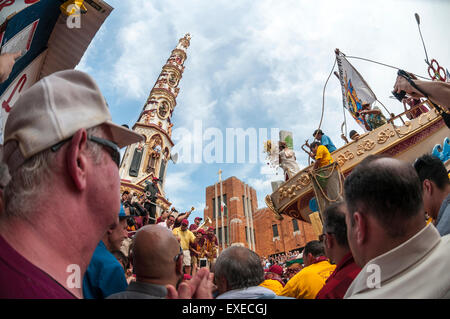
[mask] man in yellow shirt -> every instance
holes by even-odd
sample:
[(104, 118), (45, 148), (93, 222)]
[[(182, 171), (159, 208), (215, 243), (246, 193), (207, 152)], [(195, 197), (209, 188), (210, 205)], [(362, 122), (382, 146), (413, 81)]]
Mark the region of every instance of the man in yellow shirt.
[(261, 286), (267, 288), (271, 290), (276, 294), (279, 295), (282, 291), (284, 287), (284, 283), (282, 283), (282, 279), (281, 277), (283, 273), (283, 269), (281, 266), (277, 265), (273, 265), (268, 269), (268, 273), (266, 274), (264, 282), (263, 282), (258, 286)]
[(191, 275), (191, 259), (189, 245), (195, 241), (195, 236), (188, 228), (189, 223), (187, 219), (185, 219), (181, 222), (181, 226), (176, 228), (172, 231), (175, 236), (178, 240), (183, 251), (183, 257), (184, 273)]
[(335, 168), (337, 164), (333, 165), (334, 161), (329, 151), (326, 146), (319, 144), (321, 143), (317, 141), (310, 144), (311, 151), (309, 154), (311, 158), (315, 159), (314, 165), (310, 172), (314, 177), (314, 188), (317, 195), (316, 200), (318, 204), (318, 208), (323, 209), (330, 204), (331, 201), (342, 200), (339, 172), (333, 174)]
[(310, 241), (305, 247), (303, 252), (304, 268), (288, 281), (280, 295), (281, 296), (293, 297), (299, 299), (314, 299), (324, 285), (328, 277), (332, 274), (336, 267), (335, 265), (330, 264), (325, 255), (323, 244), (319, 241)]
[(265, 279), (259, 286), (267, 288), (273, 291), (276, 295), (280, 295), (281, 291), (282, 293), (283, 288), (282, 284), (276, 280), (272, 279)]
[(320, 144), (320, 142), (314, 142), (311, 144), (311, 148), (312, 154), (311, 152), (310, 156), (315, 159), (314, 168), (315, 169), (328, 165), (334, 162), (329, 151), (328, 150), (325, 146)]

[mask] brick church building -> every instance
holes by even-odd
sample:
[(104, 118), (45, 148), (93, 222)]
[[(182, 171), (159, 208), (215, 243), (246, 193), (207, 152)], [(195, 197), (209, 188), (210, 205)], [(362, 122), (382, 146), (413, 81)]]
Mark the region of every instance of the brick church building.
[(302, 249), (306, 243), (312, 240), (317, 240), (317, 236), (314, 232), (311, 224), (285, 216), (283, 220), (277, 220), (269, 208), (258, 209), (257, 195), (255, 190), (237, 178), (233, 176), (225, 180), (217, 183), (206, 188), (206, 203), (203, 218), (212, 220), (209, 225), (215, 228), (219, 243), (219, 252), (232, 245), (242, 245), (254, 251), (261, 256), (267, 257)]

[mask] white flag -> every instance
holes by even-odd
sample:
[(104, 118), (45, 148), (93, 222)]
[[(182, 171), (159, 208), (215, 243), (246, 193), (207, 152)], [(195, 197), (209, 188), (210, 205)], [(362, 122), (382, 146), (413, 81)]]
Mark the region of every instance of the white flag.
[(367, 131), (361, 116), (357, 117), (357, 113), (361, 111), (362, 105), (366, 103), (371, 104), (378, 99), (363, 78), (358, 72), (348, 61), (345, 57), (345, 55), (340, 52), (336, 54), (339, 71), (339, 76), (341, 84), (343, 99), (343, 105), (362, 128)]

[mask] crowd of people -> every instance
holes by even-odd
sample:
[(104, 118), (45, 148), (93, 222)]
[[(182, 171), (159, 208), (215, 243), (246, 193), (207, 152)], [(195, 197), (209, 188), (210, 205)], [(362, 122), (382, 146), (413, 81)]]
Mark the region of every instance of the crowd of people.
[[(159, 192), (158, 187), (159, 178), (153, 178), (151, 186), (146, 188), (147, 192), (139, 196), (135, 193), (130, 194), (130, 191), (123, 191), (121, 203), (126, 216), (128, 216), (127, 223), (128, 238), (123, 239), (121, 252), (115, 256), (120, 260), (125, 260), (126, 267), (123, 267), (129, 282), (135, 279), (133, 272), (132, 264), (129, 259), (132, 239), (136, 232), (138, 230), (144, 226), (154, 224), (162, 227), (172, 232), (179, 242), (183, 253), (183, 263), (182, 268), (183, 278), (187, 280), (193, 276), (201, 266), (210, 268), (217, 256), (218, 241), (215, 235), (215, 227), (200, 225), (202, 218), (197, 216), (194, 221), (190, 226), (188, 218), (193, 210), (180, 213), (173, 207), (169, 210), (162, 210), (160, 216), (156, 218), (152, 217), (151, 210), (156, 211), (156, 196)], [(149, 203), (148, 207), (145, 203)]]
[[(197, 218), (191, 226), (188, 219), (190, 212), (180, 214), (174, 209), (162, 213), (158, 222), (155, 213), (155, 197), (158, 191), (157, 178), (149, 184), (143, 197), (125, 192), (120, 197), (120, 148), (143, 140), (143, 136), (127, 128), (113, 123), (105, 99), (93, 79), (86, 73), (74, 70), (65, 70), (47, 76), (22, 93), (12, 109), (6, 123), (2, 151), (3, 162), (10, 176), (1, 180), (0, 231), (0, 298), (102, 298), (121, 299), (140, 298), (199, 299), (298, 298), (450, 298), (450, 181), (443, 163), (428, 155), (420, 156), (413, 165), (393, 158), (369, 155), (345, 179), (343, 200), (327, 207), (322, 213), (323, 232), (318, 239), (307, 243), (301, 253), (301, 264), (293, 274), (288, 272), (287, 262), (300, 255), (284, 255), (270, 261), (241, 246), (230, 246), (216, 255), (217, 240), (213, 228), (202, 229)], [(428, 96), (447, 103), (450, 85), (445, 87), (446, 99), (432, 85)], [(323, 154), (321, 161), (330, 161), (324, 149), (318, 147), (314, 155)], [(409, 92), (406, 84), (398, 80), (395, 88)], [(143, 216), (140, 226), (129, 222)], [(426, 91), (430, 83), (416, 83)], [(316, 131), (313, 136), (323, 139), (324, 134)], [(329, 144), (320, 144), (330, 153)]]
[(281, 265), (285, 265), (286, 267), (286, 262), (292, 260), (296, 259), (301, 258), (301, 250), (299, 249), (294, 249), (294, 250), (283, 253), (275, 254), (268, 257), (263, 256), (263, 265), (265, 269), (267, 269), (272, 265), (276, 264)]

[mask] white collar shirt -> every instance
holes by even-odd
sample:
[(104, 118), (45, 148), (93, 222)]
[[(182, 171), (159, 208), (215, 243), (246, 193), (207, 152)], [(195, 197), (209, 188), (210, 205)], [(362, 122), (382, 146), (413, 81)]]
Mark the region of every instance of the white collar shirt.
[(434, 298), (450, 298), (450, 234), (442, 237), (433, 225), (429, 224), (410, 239), (393, 249), (373, 259), (367, 263), (349, 287), (344, 298), (352, 298), (369, 299), (378, 298), (382, 299), (401, 298)]

